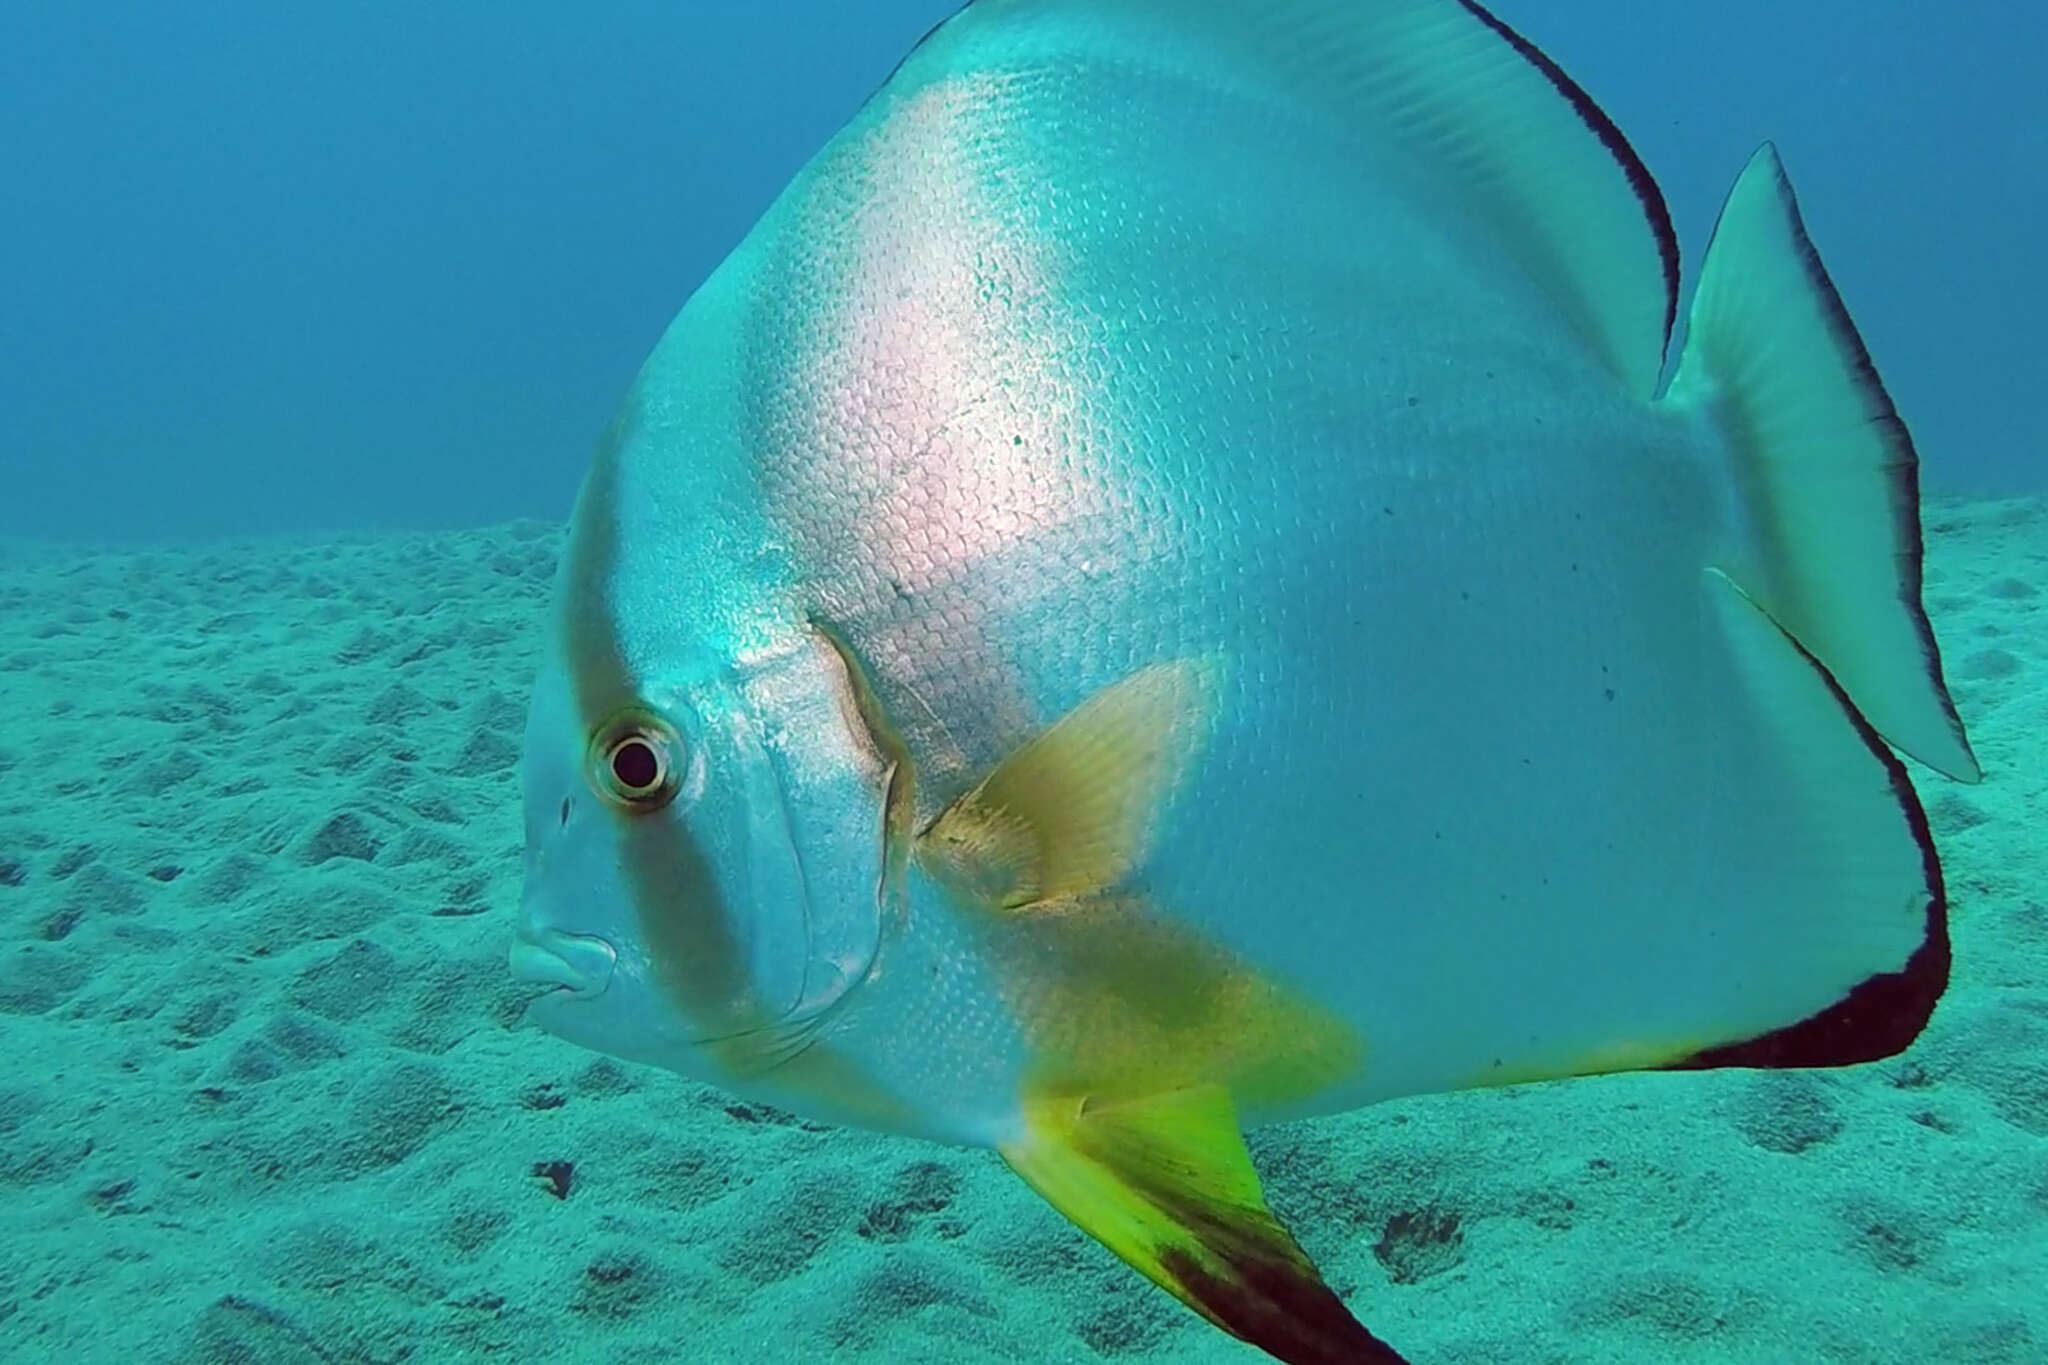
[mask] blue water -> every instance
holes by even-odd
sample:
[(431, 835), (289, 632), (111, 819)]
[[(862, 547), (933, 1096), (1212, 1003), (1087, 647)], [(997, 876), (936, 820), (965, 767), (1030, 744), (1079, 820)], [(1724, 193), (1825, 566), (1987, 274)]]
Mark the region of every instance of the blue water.
[[(653, 338), (794, 170), (954, 0), (560, 4), (280, 5), (248, 0), (82, 6), (0, 1), (0, 534), (129, 541), (310, 529), (448, 527), (563, 514), (592, 443)], [(1557, 56), (1628, 132), (1664, 186), (1693, 261), (1721, 194), (1757, 140), (1779, 139), (1820, 241), (1939, 484), (2003, 492), (2039, 486), (2041, 441), (2028, 396), (2048, 386), (2035, 320), (2047, 304), (2035, 255), (2048, 207), (2048, 101), (2036, 80), (2048, 10), (2016, 0), (1677, 3), (1673, 0), (1502, 0), (1499, 13)]]
[[(1034, 1197), (993, 1155), (829, 1127), (571, 1047), (519, 1023), (527, 993), (504, 969), (522, 875), (518, 743), (567, 509), (594, 442), (654, 339), (790, 176), (956, 0), (624, 0), (598, 5), (0, 0), (0, 1058), (0, 1365), (367, 1365), (451, 1361), (1244, 1365), (1257, 1358), (1147, 1286)], [(2048, 7), (2015, 1), (1499, 0), (1494, 7), (1588, 88), (1656, 171), (1694, 269), (1722, 194), (1760, 139), (1779, 142), (1819, 245), (1924, 455), (1928, 606), (1987, 780), (1965, 789), (1915, 769), (1950, 887), (1955, 973), (1929, 1029), (1906, 1055), (1847, 1071), (1621, 1077), (1419, 1099), (1253, 1136), (1271, 1203), (1358, 1315), (1423, 1365), (2041, 1365), (2048, 1343), (2048, 677), (2048, 507), (2042, 470), (2039, 225), (2048, 219)]]

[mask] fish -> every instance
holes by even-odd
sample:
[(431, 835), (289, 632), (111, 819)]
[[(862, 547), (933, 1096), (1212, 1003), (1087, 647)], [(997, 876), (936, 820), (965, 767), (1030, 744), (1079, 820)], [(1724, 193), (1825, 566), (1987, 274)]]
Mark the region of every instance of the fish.
[(1963, 783), (1980, 778), (1923, 605), (1917, 450), (1813, 244), (1776, 148), (1760, 147), (1730, 190), (1693, 287), (1681, 346), (1678, 242), (1658, 184), (1612, 120), (1547, 55), (1473, 0), (973, 0), (922, 40), (681, 307), (601, 440), (576, 501), (546, 621), (523, 753), (525, 884), (510, 969), (536, 989), (527, 1017), (557, 1037), (822, 1121), (992, 1150), (1061, 1214), (1213, 1325), (1288, 1363), (1396, 1362), (1269, 1208), (1243, 1132), (1407, 1096), (1632, 1070), (1847, 1067), (1900, 1053), (1923, 1030), (1951, 971), (1942, 870), (1906, 759)]

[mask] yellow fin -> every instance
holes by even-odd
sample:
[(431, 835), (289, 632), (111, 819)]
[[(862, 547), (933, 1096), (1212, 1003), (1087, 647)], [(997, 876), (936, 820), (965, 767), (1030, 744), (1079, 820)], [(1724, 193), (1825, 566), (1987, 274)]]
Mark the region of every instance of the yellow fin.
[(1347, 1022), (1186, 926), (1156, 912), (1134, 897), (1046, 903), (1027, 915), (1005, 916), (985, 924), (980, 938), (1007, 1006), (1029, 1043), (1043, 1084), (1103, 1099), (1215, 1083), (1224, 1085), (1239, 1105), (1264, 1109), (1306, 1099), (1358, 1071), (1365, 1047)]
[(918, 840), (919, 865), (957, 892), (988, 905), (1011, 909), (1095, 894), (1114, 886), (1141, 861), (1158, 816), (1197, 756), (1207, 729), (1212, 691), (1209, 667), (1191, 660), (1150, 666), (1093, 696), (1007, 757), (983, 782), (944, 810)]
[(1056, 1092), (1028, 1097), (1023, 1136), (999, 1149), (1006, 1162), (1065, 1217), (1212, 1323), (1292, 1365), (1400, 1365), (1401, 1357), (1365, 1329), (1323, 1282), (1316, 1267), (1266, 1206), (1228, 1097), (1220, 1086), (1203, 1086), (1107, 1104)]

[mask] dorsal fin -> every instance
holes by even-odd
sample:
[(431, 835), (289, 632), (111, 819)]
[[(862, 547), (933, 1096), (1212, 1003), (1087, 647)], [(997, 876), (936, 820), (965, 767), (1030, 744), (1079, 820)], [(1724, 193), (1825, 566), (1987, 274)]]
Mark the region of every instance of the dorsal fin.
[(1065, 60), (1113, 63), (1185, 77), (1212, 88), (1249, 89), (1327, 122), (1334, 138), (1358, 144), (1442, 210), (1477, 229), (1525, 272), (1634, 395), (1654, 397), (1677, 305), (1678, 248), (1663, 199), (1651, 175), (1612, 122), (1553, 62), (1473, 0), (978, 0), (937, 28), (892, 77), (891, 86), (915, 88), (950, 75)]

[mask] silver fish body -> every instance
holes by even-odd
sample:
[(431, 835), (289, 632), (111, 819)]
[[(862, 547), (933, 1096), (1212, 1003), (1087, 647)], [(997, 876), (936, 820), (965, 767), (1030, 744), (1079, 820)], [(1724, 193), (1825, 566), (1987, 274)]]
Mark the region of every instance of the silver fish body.
[[(1775, 434), (1883, 396), (1850, 355), (1772, 154), (1737, 187), (1676, 379), (1658, 390), (1675, 302), (1676, 248), (1649, 176), (1577, 87), (1476, 7), (1444, 0), (1338, 5), (981, 0), (928, 39), (697, 292), (649, 360), (582, 493), (528, 744), (529, 893), (522, 950), (561, 986), (534, 1010), (556, 1032), (825, 1116), (991, 1146), (1010, 1140), (1073, 984), (1035, 938), (992, 953), (990, 921), (902, 846), (1056, 721), (1146, 670), (1196, 660), (1211, 683), (1201, 714), (1175, 725), (1191, 756), (1117, 893), (1351, 1031), (1356, 1062), (1313, 1088), (1238, 1103), (1244, 1121), (1345, 1109), (1396, 1095), (1629, 1066), (1699, 1064), (1775, 1037), (1787, 1061), (1851, 1060), (1799, 1030), (1875, 979), (1946, 974), (1938, 880), (1917, 802), (1878, 733), (1961, 776), (1974, 775), (1920, 612), (1909, 470), (1844, 418), (1842, 494), (1809, 490)], [(638, 706), (673, 730), (673, 802), (637, 822), (591, 791), (607, 718)], [(1814, 297), (1812, 325), (1766, 365), (1739, 361), (1748, 280)], [(1811, 404), (1778, 398), (1764, 372), (1817, 385)]]

